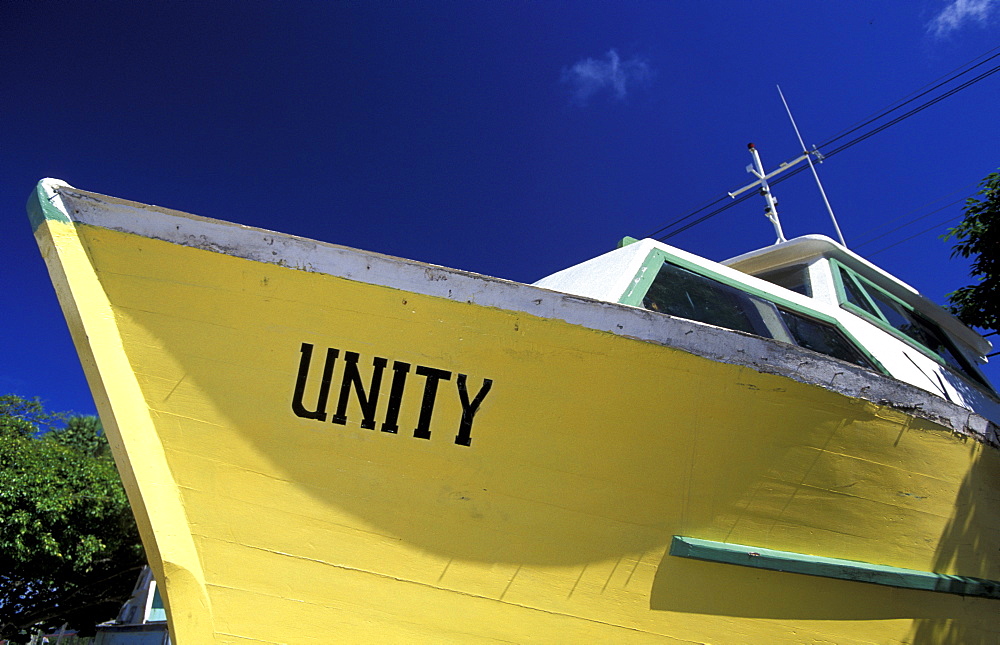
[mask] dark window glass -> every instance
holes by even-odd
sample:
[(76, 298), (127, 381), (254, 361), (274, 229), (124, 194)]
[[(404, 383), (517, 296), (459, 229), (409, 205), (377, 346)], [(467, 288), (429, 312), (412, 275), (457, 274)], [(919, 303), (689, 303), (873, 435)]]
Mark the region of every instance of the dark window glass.
[(643, 306), (650, 310), (717, 326), (790, 342), (815, 351), (871, 369), (876, 368), (853, 343), (834, 326), (778, 307), (772, 302), (746, 293), (738, 289), (669, 263), (664, 262), (643, 300)]
[(868, 293), (879, 310), (891, 326), (923, 344), (923, 331), (915, 322), (906, 308), (875, 289), (867, 289)]
[[(860, 280), (856, 282), (845, 269), (839, 268), (847, 300), (873, 315), (882, 319), (894, 328), (938, 356), (947, 366), (984, 385), (989, 386), (959, 351), (955, 347), (946, 334), (938, 325), (918, 314), (894, 299), (881, 289)], [(870, 306), (862, 294), (862, 289), (875, 305), (877, 311)]]
[(841, 269), (840, 274), (846, 297), (850, 303), (861, 308), (871, 314), (875, 314), (875, 311), (859, 289), (853, 279), (848, 273)]
[(872, 299), (892, 326), (939, 356), (947, 365), (979, 382), (983, 381), (965, 359), (953, 346), (943, 331), (934, 323), (922, 317), (875, 289), (868, 289)]
[(812, 297), (811, 287), (808, 276), (807, 265), (797, 265), (760, 274), (755, 277), (759, 278), (809, 297)]
[(650, 310), (734, 330), (770, 337), (760, 318), (746, 294), (721, 283), (668, 263), (664, 263), (643, 300), (643, 306)]
[(870, 369), (875, 369), (868, 359), (834, 326), (779, 308), (783, 321), (798, 345)]

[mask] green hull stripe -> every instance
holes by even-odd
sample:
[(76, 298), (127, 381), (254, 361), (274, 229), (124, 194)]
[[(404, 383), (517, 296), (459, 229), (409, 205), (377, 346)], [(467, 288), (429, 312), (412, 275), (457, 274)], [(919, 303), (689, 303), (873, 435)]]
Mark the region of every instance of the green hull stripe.
[(834, 558), (829, 558), (741, 545), (724, 543), (674, 535), (669, 552), (674, 556), (788, 572), (878, 584), (895, 587), (941, 592), (961, 595), (1000, 599), (1000, 582), (984, 579), (949, 575)]
[(33, 232), (47, 219), (59, 221), (67, 224), (71, 222), (66, 215), (56, 207), (50, 203), (45, 190), (41, 181), (40, 181), (33, 192), (29, 197), (26, 207)]

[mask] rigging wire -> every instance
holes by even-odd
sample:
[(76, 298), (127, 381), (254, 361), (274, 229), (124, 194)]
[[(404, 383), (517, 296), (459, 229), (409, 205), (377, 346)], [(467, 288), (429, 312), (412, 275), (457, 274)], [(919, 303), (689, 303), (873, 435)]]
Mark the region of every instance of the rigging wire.
[[(1000, 64), (973, 78), (869, 131), (861, 134), (824, 155), (825, 159), (845, 150), (914, 115), (1000, 71)], [(1000, 56), (1000, 46), (977, 57), (989, 56), (978, 63), (946, 78), (924, 91), (917, 91), (916, 95), (902, 102), (897, 101), (892, 107), (884, 110), (876, 116), (846, 130), (825, 142), (822, 146), (827, 146), (907, 105), (917, 99), (968, 73), (989, 61)], [(664, 234), (657, 239), (665, 241), (717, 215), (749, 198), (752, 192), (739, 198), (735, 199), (697, 219)], [(728, 195), (722, 195), (699, 208), (649, 233), (644, 237), (652, 237), (662, 232), (675, 227), (705, 210), (727, 200)], [(776, 184), (790, 178), (806, 168), (800, 167), (777, 178), (771, 183)], [(977, 59), (968, 62), (954, 69), (961, 69)]]

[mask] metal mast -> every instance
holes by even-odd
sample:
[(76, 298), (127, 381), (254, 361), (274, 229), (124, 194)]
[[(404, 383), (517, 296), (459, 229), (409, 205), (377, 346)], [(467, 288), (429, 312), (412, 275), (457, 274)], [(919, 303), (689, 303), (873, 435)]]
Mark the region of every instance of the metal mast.
[(781, 226), (776, 207), (777, 201), (771, 193), (767, 180), (809, 158), (810, 153), (806, 153), (793, 161), (783, 164), (775, 171), (765, 174), (759, 154), (754, 144), (750, 142), (747, 147), (753, 159), (753, 163), (747, 166), (747, 172), (757, 177), (758, 180), (733, 192), (728, 192), (729, 196), (733, 198), (748, 190), (760, 186), (759, 191), (765, 198), (767, 205), (765, 209), (765, 215), (773, 224), (777, 237), (776, 243), (786, 242)]
[(766, 201), (765, 215), (773, 224), (777, 237), (776, 244), (786, 241), (781, 226), (776, 207), (777, 200), (772, 194), (767, 180), (797, 165), (803, 161), (807, 161), (828, 211), (840, 242), (843, 246), (847, 246), (840, 228), (812, 160), (813, 155), (821, 164), (823, 157), (814, 146), (812, 151), (807, 150), (787, 103), (779, 86), (778, 91), (804, 153), (797, 158), (789, 162), (781, 164), (778, 169), (766, 174), (758, 153), (753, 142), (747, 145), (753, 159), (753, 163), (747, 166), (747, 172), (757, 177), (757, 181), (727, 194), (733, 198), (752, 188), (759, 187), (760, 194), (764, 196)]

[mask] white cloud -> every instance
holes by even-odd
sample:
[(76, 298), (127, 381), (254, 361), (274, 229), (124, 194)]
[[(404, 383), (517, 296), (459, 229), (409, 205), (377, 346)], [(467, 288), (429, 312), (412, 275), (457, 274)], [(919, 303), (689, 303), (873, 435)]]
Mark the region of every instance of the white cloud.
[(951, 0), (949, 4), (936, 16), (928, 24), (928, 31), (936, 37), (944, 37), (971, 22), (981, 25), (987, 24), (997, 4), (996, 0)]
[(569, 68), (563, 70), (561, 80), (572, 88), (574, 101), (582, 105), (595, 95), (607, 91), (617, 100), (623, 100), (627, 94), (630, 86), (647, 82), (652, 76), (652, 71), (647, 61), (636, 57), (622, 62), (616, 50), (610, 49), (602, 60), (589, 58), (579, 61)]

